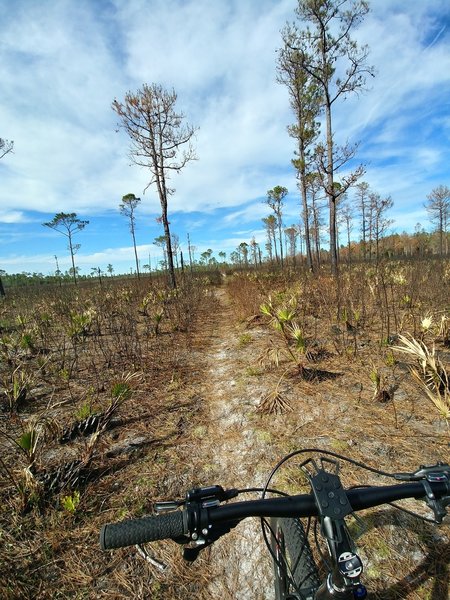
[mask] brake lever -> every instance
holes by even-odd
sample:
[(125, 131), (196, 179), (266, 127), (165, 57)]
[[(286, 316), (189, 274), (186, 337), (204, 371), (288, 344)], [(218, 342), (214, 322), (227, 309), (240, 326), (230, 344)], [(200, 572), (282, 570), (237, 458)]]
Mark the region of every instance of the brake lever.
[(425, 500), (430, 509), (433, 511), (436, 523), (441, 524), (447, 515), (447, 508), (450, 504), (450, 497), (444, 497), (438, 500), (435, 496), (431, 488), (430, 483), (437, 482), (446, 482), (450, 481), (450, 465), (441, 461), (434, 465), (421, 465), (420, 468), (413, 473), (394, 473), (395, 479), (402, 481), (421, 481), (424, 487), (425, 493)]
[(183, 558), (189, 562), (194, 562), (197, 558), (200, 552), (215, 542), (224, 535), (230, 532), (240, 521), (236, 521), (220, 524), (216, 524), (213, 526), (209, 526), (207, 530), (204, 530), (202, 537), (200, 537), (194, 542), (196, 545), (183, 548)]
[(426, 503), (433, 511), (436, 523), (441, 524), (443, 520), (447, 515), (446, 507), (450, 504), (450, 497), (443, 497), (440, 499), (436, 499), (429, 482), (440, 481), (448, 479), (445, 475), (443, 476), (441, 475), (436, 477), (434, 473), (430, 473), (422, 482), (425, 489), (426, 495)]
[(172, 500), (170, 501), (158, 501), (153, 504), (153, 509), (156, 514), (162, 514), (174, 511), (181, 506), (186, 502), (183, 500)]
[[(394, 473), (393, 475), (396, 480), (405, 481), (418, 481), (427, 479), (431, 474), (433, 477), (437, 477), (441, 476), (444, 482), (446, 478), (450, 480), (450, 464), (442, 462), (439, 462), (434, 465), (421, 465), (418, 470), (412, 473)], [(439, 481), (439, 479), (433, 479), (433, 481)]]
[(154, 503), (154, 511), (159, 514), (176, 510), (182, 505), (188, 514), (189, 534), (173, 541), (183, 544), (193, 544), (184, 548), (183, 553), (184, 559), (191, 562), (195, 561), (201, 551), (219, 539), (237, 525), (240, 521), (211, 525), (207, 519), (208, 510), (219, 506), (221, 502), (226, 501), (238, 496), (239, 491), (233, 488), (225, 490), (219, 485), (189, 489), (184, 500), (173, 500)]

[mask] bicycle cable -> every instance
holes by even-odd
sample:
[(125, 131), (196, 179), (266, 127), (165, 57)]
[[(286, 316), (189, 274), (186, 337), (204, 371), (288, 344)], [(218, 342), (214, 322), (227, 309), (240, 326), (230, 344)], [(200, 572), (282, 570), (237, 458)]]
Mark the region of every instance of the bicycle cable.
[(276, 489), (271, 488), (267, 488), (267, 491), (265, 488), (257, 487), (250, 487), (252, 488), (248, 488), (240, 489), (236, 490), (238, 495), (244, 493), (267, 492), (280, 495), (281, 496), (285, 497), (289, 497), (291, 495)]
[(407, 514), (425, 522), (431, 523), (435, 525), (439, 523), (438, 522), (428, 517), (425, 517), (419, 514), (409, 510), (396, 504), (396, 503), (389, 502), (388, 505), (391, 506), (397, 510)]
[(320, 556), (322, 561), (328, 570), (329, 572), (333, 569), (325, 554), (323, 553), (321, 545), (319, 541), (318, 528), (318, 519), (316, 518), (315, 520), (313, 532), (314, 536), (314, 540), (316, 547), (317, 550)]
[(330, 451), (317, 448), (307, 448), (294, 451), (282, 458), (273, 469), (267, 480), (265, 488), (268, 488), (270, 482), (277, 471), (286, 462), (296, 456), (307, 453), (315, 453), (327, 455), (345, 461), (358, 467), (379, 475), (395, 479), (394, 474), (380, 470), (340, 454)]

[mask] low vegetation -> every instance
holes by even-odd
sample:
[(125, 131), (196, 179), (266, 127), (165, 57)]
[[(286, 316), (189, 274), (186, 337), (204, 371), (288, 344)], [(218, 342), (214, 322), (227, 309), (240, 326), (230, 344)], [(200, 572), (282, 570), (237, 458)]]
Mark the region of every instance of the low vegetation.
[[(208, 368), (220, 379), (222, 365), (208, 363), (212, 340), (219, 339), (229, 349), (223, 360), (234, 361), (235, 382), (223, 381), (224, 403), (228, 384), (242, 396), (240, 411), (246, 418), (245, 432), (233, 425), (234, 442), (244, 435), (249, 448), (235, 459), (264, 469), (294, 447), (322, 446), (388, 470), (414, 468), (420, 463), (448, 458), (450, 322), (450, 262), (444, 261), (383, 262), (375, 266), (355, 265), (342, 269), (339, 283), (324, 270), (314, 276), (300, 269), (275, 272), (252, 269), (226, 273), (226, 278), (205, 272), (202, 279), (180, 281), (175, 290), (149, 278), (46, 288), (37, 295), (19, 287), (0, 303), (0, 445), (1, 510), (0, 515), (0, 562), (5, 598), (209, 598), (209, 583), (217, 569), (206, 552), (194, 569), (183, 564), (176, 544), (156, 544), (158, 558), (172, 567), (164, 574), (132, 549), (100, 554), (97, 533), (104, 522), (150, 513), (152, 500), (181, 496), (190, 486), (220, 483), (231, 475), (221, 471), (221, 459), (206, 458), (205, 442), (225, 448), (227, 434), (209, 417)], [(439, 534), (437, 556), (431, 540), (435, 530), (383, 513), (387, 527), (372, 526), (363, 547), (369, 561), (368, 578), (376, 599), (388, 598), (381, 591), (401, 579), (400, 592), (390, 598), (438, 598), (430, 593), (442, 573), (442, 557), (448, 556), (449, 541), (443, 529)], [(402, 528), (402, 558), (386, 581), (379, 562), (395, 552), (395, 532)], [(430, 568), (419, 582), (407, 583), (409, 571)], [(305, 484), (293, 471), (286, 484), (289, 492)], [(347, 484), (362, 483), (360, 473), (349, 472)], [(223, 314), (218, 301), (225, 297), (233, 309)], [(243, 486), (257, 483), (252, 480), (236, 482)]]

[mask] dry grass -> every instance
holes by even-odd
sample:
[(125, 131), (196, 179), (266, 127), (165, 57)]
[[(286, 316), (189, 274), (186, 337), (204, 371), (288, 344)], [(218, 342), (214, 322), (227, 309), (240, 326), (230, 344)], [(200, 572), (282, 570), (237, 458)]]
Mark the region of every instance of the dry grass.
[[(169, 301), (157, 336), (149, 315), (140, 314), (141, 300), (149, 291), (134, 287), (105, 290), (81, 290), (54, 295), (51, 303), (40, 298), (34, 306), (19, 298), (9, 300), (1, 306), (4, 331), (2, 374), (7, 378), (9, 369), (24, 365), (32, 371), (41, 354), (21, 347), (20, 340), (28, 331), (38, 349), (44, 342), (50, 358), (23, 404), (11, 407), (6, 401), (0, 423), (2, 454), (1, 466), (0, 560), (5, 598), (78, 598), (167, 597), (169, 592), (188, 599), (198, 584), (197, 578), (173, 559), (173, 574), (160, 581), (133, 549), (114, 554), (98, 552), (98, 535), (101, 524), (128, 516), (138, 516), (150, 510), (150, 498), (182, 495), (192, 479), (192, 471), (188, 466), (188, 444), (191, 422), (201, 410), (200, 398), (190, 386), (195, 380), (189, 357), (194, 331), (212, 308), (212, 300), (200, 284), (196, 289)], [(23, 475), (26, 467), (33, 480), (42, 472), (49, 472), (84, 456), (91, 445), (92, 454), (84, 464), (83, 477), (66, 482), (60, 490), (34, 489)], [(16, 443), (42, 413), (59, 425), (53, 435), (43, 435), (43, 430), (33, 438), (33, 452), (22, 451)], [(98, 423), (96, 435), (74, 435), (71, 442), (61, 445), (58, 440), (62, 431), (80, 432), (85, 411), (109, 416)], [(89, 309), (94, 317), (82, 325), (90, 328), (85, 332), (71, 330), (77, 323), (66, 315), (81, 314)], [(17, 327), (15, 311), (18, 305), (24, 326)], [(180, 580), (186, 588), (184, 593), (179, 591)], [(107, 410), (116, 402), (113, 416)], [(45, 316), (47, 327), (38, 328)], [(74, 490), (80, 491), (79, 504)]]
[[(79, 289), (77, 299), (65, 292), (51, 301), (15, 298), (15, 307), (0, 306), (0, 320), (7, 343), (1, 369), (2, 377), (19, 366), (34, 379), (27, 389), (27, 398), (10, 413), (6, 396), (0, 427), (10, 438), (1, 438), (0, 566), (5, 598), (144, 598), (165, 599), (253, 597), (247, 589), (258, 573), (257, 598), (270, 598), (270, 567), (256, 530), (239, 527), (192, 565), (184, 564), (178, 544), (156, 543), (150, 552), (170, 566), (164, 575), (140, 557), (134, 548), (105, 553), (98, 551), (98, 532), (103, 523), (150, 512), (152, 500), (179, 497), (190, 487), (218, 483), (227, 486), (261, 485), (270, 469), (286, 452), (299, 448), (322, 447), (387, 470), (414, 470), (419, 464), (448, 459), (448, 429), (413, 380), (407, 365), (397, 361), (388, 338), (407, 333), (421, 337), (427, 347), (434, 342), (444, 368), (449, 368), (444, 333), (420, 327), (424, 316), (433, 313), (437, 324), (445, 313), (445, 264), (438, 276), (424, 265), (385, 266), (382, 274), (357, 268), (343, 275), (339, 298), (330, 277), (296, 274), (295, 281), (273, 275), (236, 277), (215, 296), (199, 285), (181, 297), (168, 299), (157, 333), (151, 316), (160, 312), (141, 305), (149, 290), (115, 290), (111, 295)], [(79, 484), (80, 503), (72, 513), (62, 506), (61, 498), (74, 492), (69, 488), (40, 503), (29, 502), (27, 513), (14, 482), (29, 459), (13, 444), (30, 418), (50, 405), (62, 429), (80, 420), (86, 409), (96, 414), (110, 406), (113, 385), (128, 372), (137, 373), (131, 396), (124, 401), (97, 440), (86, 479)], [(439, 530), (388, 509), (362, 516), (368, 531), (358, 542), (366, 559), (366, 578), (374, 599), (444, 599), (449, 546), (448, 528)], [(295, 317), (307, 341), (307, 350), (317, 355), (320, 362), (308, 366), (316, 375), (308, 378), (284, 359), (277, 364), (262, 366), (257, 360), (269, 347), (281, 343), (277, 332), (257, 312), (268, 296), (294, 290), (299, 299)], [(49, 468), (81, 456), (90, 438), (81, 436), (64, 446), (44, 438), (34, 464), (38, 469)], [(384, 482), (377, 477), (345, 464), (342, 475), (345, 485)], [(258, 408), (284, 376), (277, 391), (292, 410), (260, 412)], [(279, 485), (290, 491), (305, 489), (296, 464), (280, 474)], [(384, 403), (374, 399), (373, 368), (393, 397)], [(92, 314), (86, 334), (69, 329), (81, 323), (69, 319), (70, 311)], [(21, 343), (24, 333), (32, 335), (31, 344)], [(36, 377), (36, 366), (51, 357)], [(17, 313), (24, 316), (22, 324), (16, 322)], [(249, 539), (256, 547), (249, 552)]]

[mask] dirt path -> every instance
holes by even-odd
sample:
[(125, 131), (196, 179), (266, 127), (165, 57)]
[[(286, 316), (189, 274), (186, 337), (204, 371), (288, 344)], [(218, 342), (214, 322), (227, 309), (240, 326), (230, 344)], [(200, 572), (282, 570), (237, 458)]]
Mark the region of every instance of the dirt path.
[[(204, 458), (204, 468), (208, 472), (205, 484), (219, 483), (224, 487), (242, 487), (260, 486), (264, 483), (270, 458), (267, 441), (255, 425), (255, 407), (258, 403), (262, 392), (259, 380), (251, 375), (252, 365), (255, 361), (255, 345), (261, 332), (245, 330), (245, 325), (238, 325), (225, 288), (216, 290), (217, 308), (207, 330), (208, 348), (206, 355), (205, 376), (201, 392), (208, 405), (207, 424), (199, 451)], [(262, 537), (259, 520), (247, 520), (213, 546), (210, 552), (210, 561), (215, 576), (208, 592), (211, 598), (250, 600), (272, 598), (271, 565)]]

